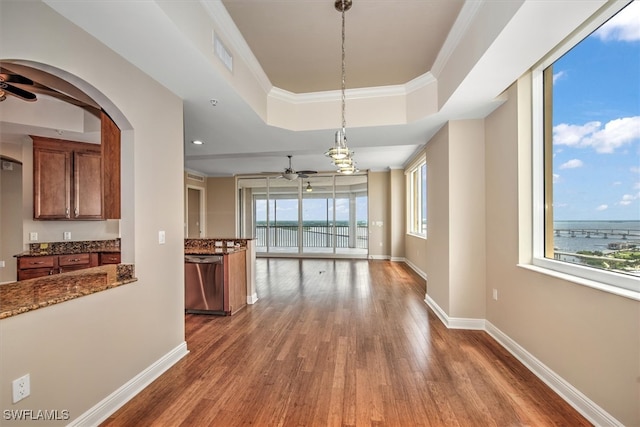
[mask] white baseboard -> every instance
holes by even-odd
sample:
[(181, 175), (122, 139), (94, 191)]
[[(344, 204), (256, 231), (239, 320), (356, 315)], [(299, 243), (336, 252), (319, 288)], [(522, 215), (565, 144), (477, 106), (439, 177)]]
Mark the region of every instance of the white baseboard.
[(185, 341), (141, 372), (122, 386), (93, 407), (72, 421), (68, 426), (81, 426), (98, 425), (106, 419), (135, 396), (147, 386), (181, 359), (189, 352)]
[(251, 305), (256, 303), (258, 300), (258, 298), (257, 293), (253, 293), (255, 294), (249, 295), (247, 297), (247, 304)]
[(427, 274), (424, 272), (413, 263), (410, 260), (404, 259), (405, 264), (406, 264), (415, 272), (421, 277), (426, 280), (427, 280)]
[(367, 257), (371, 260), (390, 260), (390, 256), (386, 255), (370, 255)]
[(485, 319), (461, 318), (457, 318), (449, 317), (433, 299), (429, 295), (425, 295), (425, 302), (434, 312), (437, 316), (447, 328), (452, 329), (481, 330), (485, 330)]
[(491, 322), (487, 321), (485, 331), (522, 363), (532, 372), (567, 402), (592, 423), (597, 426), (623, 427), (621, 423), (548, 367), (516, 342), (497, 328)]
[(596, 426), (609, 427), (622, 427), (622, 424), (568, 382), (562, 378), (516, 342), (497, 328), (490, 322), (485, 319), (450, 318), (430, 296), (426, 294), (425, 302), (434, 312), (447, 328), (452, 329), (484, 330), (486, 332), (555, 392), (588, 420)]
[(390, 257), (390, 261), (393, 262), (405, 262), (406, 264), (406, 259), (403, 257), (392, 257), (394, 256)]

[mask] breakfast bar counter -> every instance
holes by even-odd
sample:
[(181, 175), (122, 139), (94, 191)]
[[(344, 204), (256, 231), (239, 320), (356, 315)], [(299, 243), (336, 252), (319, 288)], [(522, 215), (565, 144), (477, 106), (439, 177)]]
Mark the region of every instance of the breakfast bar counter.
[(38, 278), (0, 285), (0, 320), (34, 310), (113, 288), (136, 281), (133, 274), (133, 264), (112, 264)]

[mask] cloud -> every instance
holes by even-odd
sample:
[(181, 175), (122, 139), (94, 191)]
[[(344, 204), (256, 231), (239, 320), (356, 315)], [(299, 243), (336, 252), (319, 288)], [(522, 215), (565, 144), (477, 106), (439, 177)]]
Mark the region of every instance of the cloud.
[(640, 1), (634, 1), (619, 13), (613, 17), (597, 30), (593, 35), (604, 41), (623, 41), (630, 42), (640, 40), (640, 27), (638, 24), (638, 16), (640, 16)]
[(638, 190), (640, 190), (640, 182), (636, 182), (633, 186), (633, 189)]
[(560, 180), (560, 175), (558, 174), (553, 174), (553, 178), (552, 179), (554, 184), (558, 183)]
[(558, 72), (553, 74), (553, 83), (555, 84), (557, 80), (562, 79), (566, 76), (566, 72), (564, 71), (560, 71)]
[(611, 184), (614, 186), (618, 186), (622, 185), (622, 182), (620, 181), (616, 181)]
[(598, 211), (603, 211), (607, 209), (608, 209), (608, 205), (604, 204), (600, 205), (595, 209)]
[(630, 170), (632, 173), (636, 173), (640, 174), (640, 167), (631, 167)]
[(583, 162), (581, 160), (577, 159), (572, 159), (559, 166), (560, 169), (570, 169), (579, 168), (583, 166)]
[(583, 125), (561, 124), (553, 127), (553, 140), (555, 145), (563, 145), (581, 148), (589, 147), (594, 148), (597, 153), (611, 153), (618, 148), (640, 138), (640, 116), (636, 116), (611, 120), (603, 126), (601, 122), (597, 121), (589, 122)]
[(621, 205), (625, 205), (625, 206), (630, 204), (639, 197), (632, 195), (628, 194), (624, 194), (626, 195), (623, 195), (622, 200), (618, 203)]

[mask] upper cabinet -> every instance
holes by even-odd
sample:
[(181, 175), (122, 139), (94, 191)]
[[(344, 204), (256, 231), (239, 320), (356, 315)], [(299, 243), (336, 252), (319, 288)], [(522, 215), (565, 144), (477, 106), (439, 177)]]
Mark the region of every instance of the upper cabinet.
[(45, 220), (91, 220), (120, 219), (121, 213), (120, 190), (120, 130), (106, 113), (102, 112), (101, 121), (101, 144), (84, 143), (36, 136), (32, 136), (33, 141), (34, 203), (34, 219)]
[(83, 220), (98, 220), (105, 219), (103, 208), (104, 200), (101, 173), (102, 165), (100, 145), (76, 142), (33, 136), (34, 196), (34, 219)]
[(104, 215), (105, 219), (121, 219), (121, 132), (119, 128), (105, 112), (101, 110), (101, 142), (102, 170), (101, 172), (104, 195)]

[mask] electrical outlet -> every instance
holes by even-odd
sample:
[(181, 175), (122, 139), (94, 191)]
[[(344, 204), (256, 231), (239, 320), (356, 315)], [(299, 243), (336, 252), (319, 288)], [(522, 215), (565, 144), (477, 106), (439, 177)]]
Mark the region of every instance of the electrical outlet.
[(71, 232), (63, 232), (63, 240), (71, 240)]
[(498, 299), (498, 291), (495, 287), (492, 292), (492, 294), (493, 300), (497, 301)]
[(158, 234), (158, 243), (161, 244), (165, 244), (166, 240), (165, 231), (159, 231)]
[(36, 232), (30, 232), (29, 237), (30, 235), (30, 241), (37, 241), (38, 239), (38, 233)]
[(6, 261), (2, 260), (0, 262), (0, 268), (4, 268), (5, 266), (5, 262)]
[(30, 376), (31, 375), (27, 374), (17, 379), (12, 382), (13, 402), (14, 404), (21, 400), (29, 396), (30, 394)]

